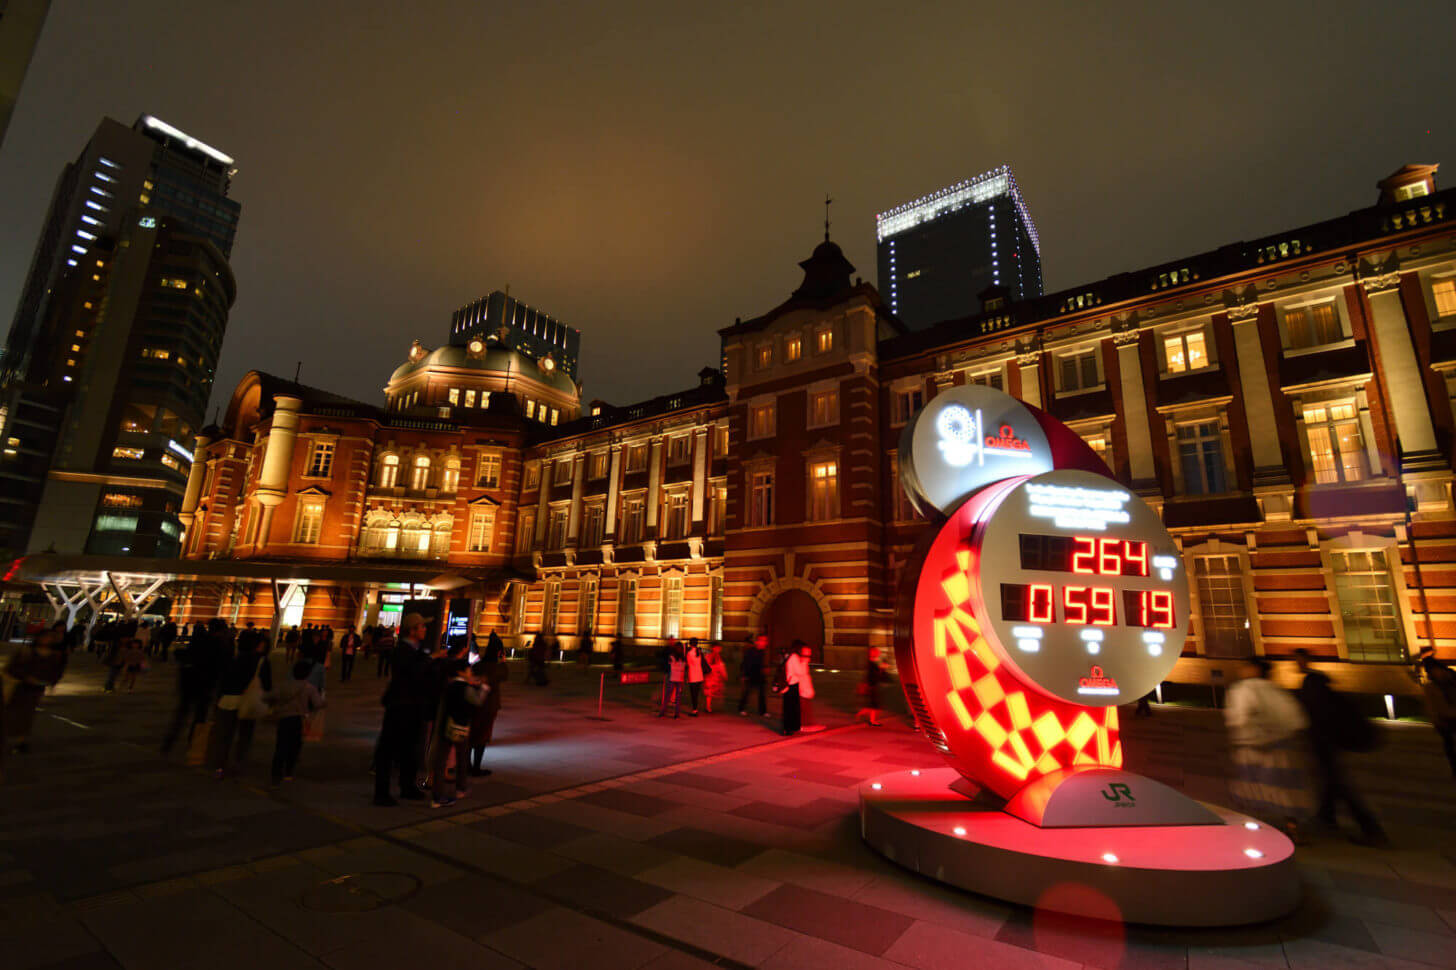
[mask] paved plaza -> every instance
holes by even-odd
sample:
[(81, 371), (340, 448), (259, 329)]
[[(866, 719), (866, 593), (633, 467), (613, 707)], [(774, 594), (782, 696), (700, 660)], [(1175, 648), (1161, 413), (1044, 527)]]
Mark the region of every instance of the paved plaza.
[[(326, 740), (306, 747), (297, 780), (270, 794), (265, 783), (273, 726), (262, 725), (244, 777), (220, 782), (156, 750), (173, 698), (172, 670), (158, 663), (133, 694), (103, 695), (101, 669), (84, 653), (38, 717), (34, 753), (12, 757), (0, 800), (0, 964), (3, 970), (196, 967), (223, 970), (314, 968), (679, 968), (708, 967), (822, 968), (1121, 967), (1456, 967), (1456, 790), (1433, 732), (1419, 724), (1392, 724), (1381, 752), (1355, 760), (1356, 776), (1390, 830), (1394, 848), (1367, 850), (1329, 832), (1298, 853), (1308, 892), (1301, 910), (1276, 923), (1224, 931), (1149, 929), (1058, 917), (939, 887), (876, 856), (858, 838), (855, 785), (874, 774), (941, 761), (897, 716), (885, 729), (852, 724), (853, 676), (821, 675), (820, 733), (783, 740), (774, 720), (723, 713), (664, 722), (648, 714), (650, 687), (606, 686), (605, 720), (596, 720), (598, 672), (554, 667), (551, 687), (528, 687), (514, 665), (489, 762), (494, 772), (451, 809), (373, 807), (368, 766), (382, 684), (365, 665), (347, 685), (330, 680)], [(1204, 799), (1228, 802), (1222, 727), (1214, 711), (1164, 707), (1150, 720), (1124, 720), (1128, 766)]]

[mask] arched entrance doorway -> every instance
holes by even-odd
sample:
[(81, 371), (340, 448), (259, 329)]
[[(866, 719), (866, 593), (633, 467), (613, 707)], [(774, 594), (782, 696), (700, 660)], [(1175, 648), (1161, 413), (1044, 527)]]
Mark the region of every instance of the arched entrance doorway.
[(762, 624), (776, 658), (780, 649), (786, 649), (796, 639), (800, 639), (814, 647), (814, 658), (816, 662), (823, 661), (824, 631), (823, 617), (818, 604), (807, 592), (797, 589), (783, 590), (763, 611)]

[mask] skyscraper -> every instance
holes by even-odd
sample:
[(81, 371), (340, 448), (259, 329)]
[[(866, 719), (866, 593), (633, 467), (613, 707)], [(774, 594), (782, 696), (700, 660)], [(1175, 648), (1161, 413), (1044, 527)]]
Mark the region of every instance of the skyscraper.
[(580, 331), (497, 290), (452, 313), (450, 341), (455, 346), (466, 346), (472, 337), (497, 338), (510, 347), (537, 359), (549, 356), (555, 367), (576, 381), (580, 343)]
[(178, 554), (181, 527), (177, 515), (192, 457), (192, 440), (203, 419), (236, 286), (228, 261), (241, 206), (227, 197), (234, 159), (155, 118), (145, 115), (130, 129), (106, 118), (77, 160), (66, 166), (54, 195), (7, 344), (0, 395), (0, 548), (170, 556)]
[(878, 286), (893, 312), (911, 328), (920, 329), (940, 321), (981, 313), (980, 294), (990, 286), (1003, 286), (1014, 301), (1042, 295), (1042, 272), (1037, 231), (1009, 166), (1001, 167), (877, 214)]
[(49, 0), (3, 0), (0, 4), (0, 146), (3, 146), (5, 133), (35, 48), (38, 42), (50, 4)]

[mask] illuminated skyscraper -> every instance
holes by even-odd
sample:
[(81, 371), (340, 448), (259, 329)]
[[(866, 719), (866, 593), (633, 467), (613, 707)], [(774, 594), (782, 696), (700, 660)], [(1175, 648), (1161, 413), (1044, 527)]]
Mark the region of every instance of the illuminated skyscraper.
[(1001, 167), (877, 214), (878, 288), (893, 312), (910, 327), (919, 330), (937, 322), (981, 313), (980, 293), (991, 286), (1003, 286), (1013, 301), (1042, 295), (1042, 271), (1037, 231), (1009, 166)]

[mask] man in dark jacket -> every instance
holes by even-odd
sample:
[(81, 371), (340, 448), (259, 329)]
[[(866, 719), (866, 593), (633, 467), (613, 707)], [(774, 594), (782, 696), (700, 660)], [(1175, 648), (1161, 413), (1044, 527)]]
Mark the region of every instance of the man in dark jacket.
[(178, 648), (174, 655), (178, 665), (178, 700), (174, 715), (161, 746), (161, 753), (166, 754), (170, 752), (188, 719), (187, 736), (190, 742), (197, 725), (206, 722), (211, 703), (212, 694), (221, 672), (224, 643), (222, 636), (227, 624), (220, 618), (213, 618), (210, 631), (195, 633), (185, 647)]
[(417, 781), (420, 737), (431, 690), (431, 658), (424, 652), (423, 643), (427, 628), (426, 620), (419, 613), (409, 613), (400, 623), (401, 636), (390, 653), (391, 678), (382, 698), (385, 711), (376, 751), (374, 805), (391, 806), (399, 804), (391, 794), (391, 776), (397, 771), (401, 799), (420, 800), (426, 798)]
[(1359, 844), (1374, 846), (1388, 845), (1389, 841), (1379, 821), (1349, 780), (1342, 763), (1342, 748), (1352, 747), (1352, 734), (1368, 727), (1348, 699), (1335, 691), (1328, 676), (1312, 668), (1310, 653), (1302, 648), (1295, 651), (1296, 662), (1305, 677), (1296, 693), (1310, 720), (1310, 738), (1318, 777), (1319, 795), (1318, 819), (1330, 827), (1337, 826), (1337, 804), (1344, 801), (1362, 833), (1351, 840)]
[(746, 706), (751, 692), (756, 690), (758, 697), (758, 708), (760, 716), (767, 716), (765, 672), (765, 664), (768, 641), (767, 636), (759, 635), (758, 637), (745, 642), (740, 673), (743, 686), (738, 707), (738, 713), (743, 716), (747, 716)]

